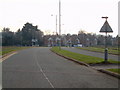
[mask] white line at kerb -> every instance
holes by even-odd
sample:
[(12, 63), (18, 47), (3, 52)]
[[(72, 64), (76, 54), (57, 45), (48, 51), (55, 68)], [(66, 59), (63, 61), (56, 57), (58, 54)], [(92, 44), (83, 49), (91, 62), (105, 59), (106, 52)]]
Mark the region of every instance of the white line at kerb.
[(0, 58), (0, 63), (7, 59), (8, 58), (15, 54), (17, 54), (17, 52), (15, 52), (13, 53), (8, 55), (2, 58)]

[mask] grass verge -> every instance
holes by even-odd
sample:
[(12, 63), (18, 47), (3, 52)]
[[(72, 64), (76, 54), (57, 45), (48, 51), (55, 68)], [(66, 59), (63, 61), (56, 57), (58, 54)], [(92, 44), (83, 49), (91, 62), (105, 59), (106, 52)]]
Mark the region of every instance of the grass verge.
[[(102, 63), (104, 60), (103, 58), (96, 57), (85, 55), (72, 52), (65, 50), (61, 49), (60, 51), (58, 47), (54, 47), (50, 49), (55, 52), (64, 56), (66, 56), (70, 58), (75, 59), (79, 61), (81, 61), (85, 63), (90, 64)], [(119, 63), (120, 65), (120, 62), (119, 61), (115, 61), (110, 59), (107, 61), (110, 63), (117, 63), (115, 64)]]
[[(79, 49), (92, 51), (98, 52), (102, 52), (103, 53), (104, 52), (104, 48), (98, 47), (75, 47)], [(114, 48), (110, 47), (108, 49), (108, 53), (111, 54), (119, 55), (118, 54), (118, 48)]]
[(106, 69), (109, 71), (114, 72), (118, 74), (120, 74), (120, 69)]
[(0, 51), (0, 55), (4, 55), (11, 52), (20, 50), (29, 48), (31, 47), (23, 47), (11, 46), (6, 46), (2, 47), (2, 50)]

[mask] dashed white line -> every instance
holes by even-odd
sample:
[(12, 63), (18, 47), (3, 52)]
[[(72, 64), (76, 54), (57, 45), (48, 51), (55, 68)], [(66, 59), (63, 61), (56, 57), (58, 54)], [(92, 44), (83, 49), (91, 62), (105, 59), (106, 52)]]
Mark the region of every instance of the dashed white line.
[(34, 53), (34, 58), (36, 62), (38, 67), (39, 67), (39, 69), (42, 73), (45, 78), (48, 82), (53, 89), (54, 87), (53, 85), (48, 78), (45, 73), (44, 73), (42, 68), (38, 62), (37, 58), (36, 57)]

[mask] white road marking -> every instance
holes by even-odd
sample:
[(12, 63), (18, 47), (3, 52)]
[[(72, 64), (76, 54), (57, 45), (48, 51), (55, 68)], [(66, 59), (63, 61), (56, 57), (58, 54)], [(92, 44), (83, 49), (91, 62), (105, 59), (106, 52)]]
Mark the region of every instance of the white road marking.
[(38, 62), (37, 58), (34, 53), (34, 58), (36, 62), (38, 67), (39, 67), (39, 69), (42, 73), (45, 78), (48, 82), (53, 89), (54, 87), (53, 85), (48, 78), (45, 73), (44, 73), (42, 68)]
[(17, 54), (17, 52), (15, 52), (13, 53), (8, 55), (2, 58), (0, 58), (0, 63), (7, 59), (8, 58), (15, 54)]

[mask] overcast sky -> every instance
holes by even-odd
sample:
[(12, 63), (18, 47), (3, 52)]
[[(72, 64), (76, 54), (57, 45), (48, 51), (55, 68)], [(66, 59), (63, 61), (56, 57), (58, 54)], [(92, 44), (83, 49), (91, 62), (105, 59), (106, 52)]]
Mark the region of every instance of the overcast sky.
[[(120, 0), (61, 0), (61, 19), (62, 27), (61, 25), (62, 33), (66, 34), (69, 33), (73, 34), (77, 34), (79, 30), (84, 30), (88, 32), (92, 32), (98, 34), (102, 34), (98, 32), (101, 30), (100, 29), (105, 21), (105, 19), (100, 18), (103, 16), (109, 16), (108, 21), (113, 31), (110, 35), (116, 36), (118, 33), (118, 1)], [(1, 11), (0, 18), (0, 29), (2, 29), (4, 27), (9, 27), (11, 31), (16, 31), (20, 28), (21, 29), (26, 22), (32, 23), (34, 25), (38, 25), (38, 28), (42, 30), (44, 32), (51, 33), (55, 32), (56, 27), (55, 24), (56, 17), (54, 17), (60, 13), (58, 13), (59, 9), (59, 0), (0, 0), (0, 13)]]

